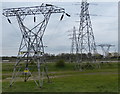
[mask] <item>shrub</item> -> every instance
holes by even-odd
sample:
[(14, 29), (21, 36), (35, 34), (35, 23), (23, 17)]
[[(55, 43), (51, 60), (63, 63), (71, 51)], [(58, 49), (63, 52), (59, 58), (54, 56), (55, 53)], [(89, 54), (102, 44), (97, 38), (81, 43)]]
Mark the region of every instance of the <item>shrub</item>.
[(55, 66), (58, 67), (65, 67), (65, 61), (64, 60), (60, 60), (56, 62)]

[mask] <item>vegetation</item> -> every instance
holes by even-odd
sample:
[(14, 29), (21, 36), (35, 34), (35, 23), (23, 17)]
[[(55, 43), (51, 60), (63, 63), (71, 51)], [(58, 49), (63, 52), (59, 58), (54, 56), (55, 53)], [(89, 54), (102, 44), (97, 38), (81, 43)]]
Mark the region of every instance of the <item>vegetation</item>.
[[(75, 62), (76, 60), (76, 54), (62, 53), (57, 55), (53, 54), (48, 54), (46, 53), (45, 55), (47, 63), (48, 62), (56, 62), (60, 60), (64, 60), (66, 62), (70, 62), (70, 57), (72, 60), (71, 62)], [(118, 53), (114, 53), (116, 55), (112, 55), (113, 53), (109, 53), (109, 56), (108, 56), (110, 60), (113, 60), (120, 59), (120, 56), (118, 56)], [(14, 56), (10, 57), (2, 57), (2, 60), (9, 60), (9, 62), (15, 62), (16, 61), (16, 57)], [(99, 54), (95, 54), (95, 56), (94, 57), (98, 60), (102, 60), (103, 59), (103, 55)], [(88, 54), (82, 54), (83, 59), (85, 59), (86, 61), (87, 55)], [(82, 56), (80, 54), (77, 55)]]
[[(67, 63), (66, 61), (65, 65), (66, 66), (62, 68), (56, 67), (55, 68), (56, 64), (57, 63), (47, 63), (48, 69), (50, 71), (74, 71), (75, 63)], [(99, 70), (97, 67), (98, 65), (100, 65), (100, 69), (102, 70), (103, 69), (117, 69), (118, 67), (118, 63), (99, 63), (101, 64), (97, 63), (95, 64), (93, 63), (90, 65), (95, 66), (96, 66), (96, 68), (93, 69), (96, 70), (96, 69)], [(14, 64), (16, 63), (3, 63), (2, 66), (2, 72), (12, 72), (14, 67)], [(88, 63), (82, 63), (84, 64), (80, 64), (83, 66), (87, 64)], [(21, 63), (22, 66), (24, 66), (24, 63)], [(91, 69), (86, 69), (89, 70)]]
[(102, 74), (102, 75), (99, 74), (95, 75), (78, 75), (62, 77), (56, 78), (52, 78), (52, 83), (47, 83), (46, 80), (43, 86), (43, 88), (41, 88), (41, 89), (37, 87), (33, 81), (25, 82), (27, 83), (19, 81), (14, 84), (12, 88), (9, 88), (9, 82), (7, 81), (3, 82), (3, 91), (16, 92), (24, 92), (22, 91), (27, 92), (27, 91), (30, 92), (116, 92), (118, 91), (117, 82), (118, 84), (117, 75), (115, 74), (110, 75), (112, 74), (104, 74), (106, 75)]
[[(116, 63), (102, 63), (100, 64), (100, 68), (95, 67), (91, 69), (91, 66), (97, 66), (97, 64), (90, 65), (90, 68), (88, 68), (82, 71), (74, 70), (75, 64), (73, 63), (65, 63), (65, 62), (61, 60), (55, 63), (49, 63), (47, 64), (48, 66), (49, 73), (48, 73), (51, 79), (52, 83), (47, 83), (47, 79), (44, 79), (44, 84), (42, 88), (37, 87), (34, 82), (33, 80), (29, 80), (29, 81), (25, 83), (25, 82), (19, 79), (15, 82), (12, 88), (9, 87), (9, 82), (12, 74), (13, 66), (14, 68), (14, 63), (3, 63), (2, 68), (3, 66), (3, 73), (2, 77), (3, 81), (2, 84), (3, 82), (2, 89), (3, 87), (3, 92), (118, 92), (118, 68), (118, 64)], [(56, 64), (59, 62), (64, 62), (65, 65), (62, 65), (65, 67), (56, 67)], [(83, 66), (88, 65), (89, 65), (88, 63), (84, 63)], [(36, 69), (35, 71), (37, 72)]]
[(60, 60), (54, 65), (57, 67), (65, 67), (65, 63), (64, 60)]

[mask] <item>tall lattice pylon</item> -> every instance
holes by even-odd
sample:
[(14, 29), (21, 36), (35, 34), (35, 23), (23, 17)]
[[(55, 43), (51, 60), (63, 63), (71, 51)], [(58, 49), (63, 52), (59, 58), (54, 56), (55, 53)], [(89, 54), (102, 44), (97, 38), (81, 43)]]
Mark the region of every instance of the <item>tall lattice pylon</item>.
[[(14, 8), (3, 9), (3, 15), (8, 18), (8, 22), (11, 23), (10, 19), (7, 17), (13, 17), (13, 16), (17, 18), (17, 21), (19, 25), (20, 31), (21, 29), (22, 37), (21, 43), (20, 45), (18, 54), (16, 63), (14, 69), (11, 82), (10, 81), (10, 86), (12, 86), (15, 81), (15, 80), (18, 76), (23, 77), (24, 75), (24, 79), (25, 83), (31, 76), (34, 80), (37, 86), (42, 87), (43, 84), (44, 74), (47, 76), (49, 82), (49, 77), (47, 73), (47, 69), (44, 57), (44, 47), (42, 39), (50, 17), (52, 13), (62, 13), (61, 19), (59, 20), (62, 20), (65, 13), (68, 17), (70, 15), (66, 13), (64, 8), (62, 8), (49, 4), (41, 4), (41, 6), (26, 7)], [(31, 17), (33, 14), (34, 20), (35, 23), (36, 19), (35, 15), (40, 15), (42, 16), (41, 19), (37, 25), (36, 25), (31, 28), (27, 27), (25, 20), (27, 17)], [(33, 73), (32, 71), (32, 67), (35, 71)], [(34, 64), (32, 64), (30, 63), (34, 62)], [(38, 72), (36, 75), (36, 71), (38, 71)], [(25, 63), (22, 63), (23, 62)], [(34, 65), (34, 68), (33, 66)]]
[(73, 58), (75, 54), (75, 57), (76, 57), (77, 52), (78, 54), (78, 47), (77, 36), (77, 32), (75, 31), (77, 31), (75, 27), (75, 25), (72, 30), (72, 34), (70, 35), (73, 37), (70, 38), (72, 42), (71, 44), (70, 57), (70, 62), (73, 62), (73, 60), (77, 61), (75, 60), (78, 58)]
[[(78, 60), (81, 60), (77, 62), (81, 62), (87, 59), (87, 61), (93, 61), (95, 60), (92, 55), (93, 55), (97, 52), (96, 47), (95, 38), (93, 32), (91, 20), (89, 12), (89, 2), (88, 4), (87, 0), (82, 0), (81, 7), (80, 19), (79, 32), (78, 38), (79, 50), (80, 55), (81, 53), (81, 58)], [(83, 59), (83, 54), (86, 54), (87, 56), (87, 58), (85, 59)]]

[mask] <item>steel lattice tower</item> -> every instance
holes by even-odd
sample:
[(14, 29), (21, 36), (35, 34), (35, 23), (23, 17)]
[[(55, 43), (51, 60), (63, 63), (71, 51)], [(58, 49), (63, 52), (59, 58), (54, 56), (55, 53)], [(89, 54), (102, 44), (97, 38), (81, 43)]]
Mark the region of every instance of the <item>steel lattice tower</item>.
[[(75, 54), (75, 56), (78, 52), (78, 47), (77, 36), (77, 32), (75, 31), (77, 31), (75, 27), (75, 25), (72, 30), (72, 37), (70, 39), (72, 40), (70, 53), (71, 54), (70, 59), (71, 63), (72, 61), (73, 57), (72, 59), (73, 56), (71, 55)], [(75, 57), (75, 59), (76, 59), (76, 58)]]
[(94, 36), (92, 26), (91, 20), (89, 12), (89, 2), (88, 4), (87, 0), (82, 0), (81, 7), (80, 20), (79, 31), (78, 40), (79, 48), (79, 52), (81, 55), (81, 57), (78, 62), (82, 62), (83, 60), (83, 54), (86, 54), (87, 56), (87, 60), (89, 61), (93, 61), (95, 60), (92, 55), (93, 55), (97, 52), (96, 49), (96, 45)]
[(73, 53), (77, 53), (78, 51), (77, 38), (76, 29), (77, 28), (73, 27), (72, 38), (69, 38), (72, 40), (71, 49), (70, 53), (73, 54)]
[(106, 44), (99, 44), (101, 45), (97, 45), (101, 47), (103, 54), (103, 58), (107, 58), (109, 54), (110, 47), (114, 46), (116, 45)]
[[(66, 13), (64, 8), (62, 8), (49, 4), (41, 4), (41, 6), (26, 7), (14, 8), (3, 9), (3, 15), (8, 18), (8, 22), (11, 23), (10, 19), (7, 17), (16, 17), (22, 34), (22, 38), (17, 57), (17, 60), (14, 69), (11, 82), (10, 81), (10, 85), (11, 87), (17, 77), (21, 74), (20, 71), (25, 71), (22, 73), (24, 76), (24, 81), (26, 82), (30, 76), (33, 78), (37, 86), (42, 87), (43, 84), (44, 74), (47, 76), (49, 82), (49, 77), (47, 73), (47, 69), (44, 57), (44, 47), (42, 39), (46, 28), (50, 17), (52, 13), (62, 13), (61, 19), (59, 20), (62, 20), (65, 13), (68, 17), (70, 15)], [(34, 21), (36, 20), (35, 15), (43, 15), (43, 18), (41, 22), (40, 22), (32, 28), (30, 29), (26, 26), (24, 22), (26, 18), (27, 17), (31, 15), (35, 16), (34, 17)], [(38, 71), (38, 76), (36, 79), (32, 74), (32, 73), (29, 68), (30, 67), (29, 65), (33, 60), (35, 63), (35, 65)], [(19, 63), (24, 62), (26, 62), (25, 63), (24, 67)]]

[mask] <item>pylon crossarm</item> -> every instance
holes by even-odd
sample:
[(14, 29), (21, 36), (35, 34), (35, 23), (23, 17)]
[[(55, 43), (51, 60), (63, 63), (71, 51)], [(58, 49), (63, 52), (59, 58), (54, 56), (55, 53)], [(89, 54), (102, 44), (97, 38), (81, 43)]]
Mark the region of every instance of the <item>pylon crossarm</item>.
[(16, 16), (17, 13), (20, 13), (18, 14), (22, 16), (31, 15), (35, 15), (44, 14), (42, 15), (47, 14), (50, 12), (53, 13), (65, 13), (65, 12), (64, 8), (62, 8), (52, 5), (48, 4), (50, 5), (46, 4), (42, 4), (41, 6), (26, 7), (15, 8), (11, 8), (3, 9), (3, 14), (4, 16), (9, 17)]

